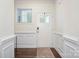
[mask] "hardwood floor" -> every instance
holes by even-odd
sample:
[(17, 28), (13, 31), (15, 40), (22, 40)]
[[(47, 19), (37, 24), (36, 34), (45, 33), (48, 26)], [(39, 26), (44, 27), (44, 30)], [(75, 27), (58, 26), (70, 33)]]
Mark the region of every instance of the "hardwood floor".
[(35, 58), (37, 54), (37, 49), (35, 48), (19, 48), (15, 49), (15, 57), (18, 58)]
[(37, 48), (37, 58), (55, 58), (55, 57), (50, 49), (51, 48)]
[(60, 56), (54, 48), (19, 48), (15, 49), (15, 58), (62, 58)]

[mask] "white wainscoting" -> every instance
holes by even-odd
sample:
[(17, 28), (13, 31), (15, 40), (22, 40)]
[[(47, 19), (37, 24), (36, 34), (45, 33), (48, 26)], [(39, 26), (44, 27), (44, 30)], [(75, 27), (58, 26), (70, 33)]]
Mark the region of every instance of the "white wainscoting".
[[(52, 42), (54, 46), (55, 49), (56, 47), (56, 49), (61, 56), (67, 58), (67, 57), (71, 58), (74, 57), (72, 58), (77, 57), (75, 58), (79, 57), (79, 41), (76, 41), (71, 38), (65, 37), (61, 34), (53, 33), (52, 40), (55, 40)], [(28, 33), (16, 33), (17, 39), (17, 48), (36, 48), (37, 46), (37, 41), (36, 36), (37, 38), (36, 33), (32, 32)]]
[[(71, 37), (72, 38), (63, 35), (63, 36), (59, 36), (59, 37), (63, 37), (63, 40), (65, 40), (63, 41), (63, 47), (62, 48), (61, 47), (58, 48), (57, 46), (55, 49), (58, 51), (58, 53), (61, 55), (61, 57), (64, 57), (64, 58), (79, 58), (79, 41), (77, 41), (76, 37), (75, 39)], [(59, 35), (59, 34), (58, 34)], [(57, 36), (57, 35), (56, 36)], [(76, 40), (75, 39), (76, 39)]]
[(53, 33), (53, 37), (52, 40), (53, 38), (55, 42), (54, 43), (54, 47), (59, 54), (63, 57), (64, 57), (63, 53), (64, 55), (64, 40), (62, 34), (58, 33)]
[[(38, 34), (35, 32), (17, 32), (19, 33), (15, 33), (17, 37), (16, 44), (18, 49), (19, 48), (36, 48), (41, 46), (38, 46), (38, 42), (39, 38), (38, 40)], [(50, 42), (52, 44), (48, 47), (54, 48), (56, 46), (61, 46), (58, 44), (59, 45), (56, 44), (55, 46), (55, 39), (58, 39), (54, 37), (57, 37), (55, 33), (53, 33), (52, 36), (52, 38)], [(56, 41), (56, 43), (57, 43), (57, 42)], [(59, 41), (59, 43), (60, 43), (60, 42)]]
[(20, 32), (22, 33), (18, 32), (20, 33), (15, 33), (17, 37), (16, 44), (17, 44), (17, 48), (36, 48), (37, 43), (36, 34), (35, 32), (28, 32), (24, 33)]
[(65, 52), (64, 57), (73, 58), (79, 58), (79, 45), (78, 41), (76, 41), (72, 39), (68, 38), (65, 37), (64, 40), (65, 40), (65, 44), (64, 48)]
[(12, 36), (3, 37), (1, 38), (0, 36), (0, 58), (14, 58), (14, 43), (16, 39), (16, 36), (14, 35), (10, 35)]
[(77, 38), (72, 36), (67, 36), (62, 34), (56, 33), (54, 33), (53, 36), (55, 38), (53, 38), (55, 41), (54, 46), (55, 44), (55, 48), (57, 51), (61, 56), (61, 57), (68, 58), (79, 58), (79, 41), (77, 40), (79, 40), (77, 36)]
[[(16, 41), (17, 48), (35, 48), (39, 47), (38, 45), (38, 41), (37, 43), (38, 39), (37, 37), (39, 36), (34, 32), (26, 32), (24, 33), (20, 32), (22, 33), (19, 32), (17, 33), (15, 33), (17, 37), (17, 41), (16, 39), (17, 43)], [(48, 47), (55, 48), (61, 48), (62, 51), (63, 47), (62, 49), (63, 45), (63, 39), (62, 35), (54, 33), (53, 32), (51, 42), (51, 46)]]

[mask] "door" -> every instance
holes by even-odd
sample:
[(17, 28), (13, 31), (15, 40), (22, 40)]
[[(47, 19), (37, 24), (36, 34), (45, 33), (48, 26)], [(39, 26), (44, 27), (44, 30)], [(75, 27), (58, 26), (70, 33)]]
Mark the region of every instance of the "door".
[(52, 33), (52, 22), (53, 24), (52, 19), (53, 21), (52, 13), (46, 12), (42, 12), (38, 13), (38, 15), (37, 20), (38, 18), (37, 23), (37, 47), (52, 47), (52, 41), (51, 37)]

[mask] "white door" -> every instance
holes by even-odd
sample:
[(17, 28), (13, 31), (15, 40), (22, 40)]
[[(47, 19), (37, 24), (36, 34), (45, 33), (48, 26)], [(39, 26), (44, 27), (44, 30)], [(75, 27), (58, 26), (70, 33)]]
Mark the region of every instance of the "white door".
[(37, 17), (38, 15), (37, 20), (37, 37), (38, 35), (37, 40), (37, 47), (51, 47), (52, 45), (52, 41), (51, 37), (52, 31), (52, 25), (53, 21), (52, 23), (53, 18), (52, 14), (48, 12), (47, 13), (43, 12), (45, 13), (40, 12), (42, 13), (38, 13)]

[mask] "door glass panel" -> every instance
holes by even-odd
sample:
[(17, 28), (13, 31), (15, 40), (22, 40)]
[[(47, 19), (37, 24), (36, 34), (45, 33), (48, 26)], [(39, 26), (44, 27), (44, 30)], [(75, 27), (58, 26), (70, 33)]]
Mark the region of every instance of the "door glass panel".
[(40, 23), (49, 23), (49, 16), (41, 16), (40, 19)]

